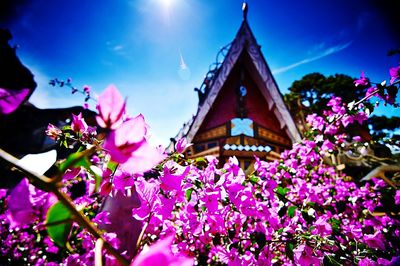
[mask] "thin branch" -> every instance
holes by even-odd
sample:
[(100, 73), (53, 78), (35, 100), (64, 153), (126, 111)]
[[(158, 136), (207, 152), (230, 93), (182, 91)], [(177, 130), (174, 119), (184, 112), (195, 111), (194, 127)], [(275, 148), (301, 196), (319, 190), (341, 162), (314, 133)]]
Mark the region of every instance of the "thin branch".
[[(369, 94), (364, 97), (358, 101), (353, 104), (353, 106), (357, 106), (363, 102), (373, 97), (374, 95), (375, 97), (375, 94), (379, 92), (379, 89), (376, 89), (376, 90)], [(328, 123), (332, 125), (334, 123), (338, 121), (345, 116), (343, 115), (345, 114), (342, 114), (334, 118), (332, 122)]]
[(400, 165), (381, 165), (370, 172), (364, 177), (360, 180), (363, 181), (367, 181), (373, 178), (374, 177), (379, 177), (383, 179), (384, 181), (395, 189), (397, 189), (397, 186), (388, 178), (385, 175), (386, 172), (400, 172)]
[(136, 254), (139, 250), (140, 244), (144, 236), (146, 230), (149, 224), (150, 220), (147, 220), (149, 221), (145, 223), (144, 222), (143, 227), (139, 236), (136, 243), (135, 254), (136, 256)]
[(42, 176), (32, 171), (27, 169), (22, 165), (21, 166), (20, 160), (19, 160), (10, 154), (1, 149), (0, 150), (0, 158), (4, 160), (11, 168), (14, 167), (28, 176), (28, 178), (35, 182), (35, 184), (33, 185), (45, 186), (53, 180), (47, 177), (43, 176)]
[(92, 235), (98, 239), (101, 239), (104, 243), (104, 248), (116, 258), (121, 264), (125, 266), (129, 265), (129, 261), (124, 257), (108, 242), (104, 238), (101, 231), (96, 227), (94, 225), (88, 218), (75, 208), (71, 198), (66, 194), (62, 192), (58, 189), (58, 185), (52, 182), (52, 179), (47, 177), (43, 175), (40, 175), (27, 169), (20, 164), (19, 160), (8, 153), (1, 149), (0, 150), (0, 158), (5, 162), (11, 167), (15, 167), (26, 175), (33, 185), (34, 185), (41, 189), (44, 188), (44, 190), (54, 193), (59, 200), (61, 202), (68, 208), (77, 223), (82, 226), (86, 228)]
[(104, 241), (100, 238), (96, 240), (95, 247), (95, 266), (103, 266), (102, 256), (102, 252)]

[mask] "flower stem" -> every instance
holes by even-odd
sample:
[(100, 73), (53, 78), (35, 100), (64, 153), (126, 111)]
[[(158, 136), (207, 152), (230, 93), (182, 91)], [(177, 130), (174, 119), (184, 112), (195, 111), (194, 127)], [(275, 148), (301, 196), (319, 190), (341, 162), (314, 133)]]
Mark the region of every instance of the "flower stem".
[(27, 169), (20, 164), (19, 160), (8, 153), (1, 149), (0, 150), (0, 157), (8, 166), (16, 168), (27, 176), (31, 183), (35, 186), (46, 191), (54, 193), (59, 200), (61, 202), (69, 209), (76, 222), (80, 225), (86, 228), (92, 235), (98, 239), (101, 239), (104, 243), (104, 248), (116, 258), (121, 264), (125, 266), (129, 265), (129, 262), (108, 242), (103, 237), (101, 232), (88, 218), (75, 208), (71, 198), (66, 194), (62, 192), (58, 189), (58, 185), (52, 182), (52, 179), (47, 177), (43, 175), (40, 175)]

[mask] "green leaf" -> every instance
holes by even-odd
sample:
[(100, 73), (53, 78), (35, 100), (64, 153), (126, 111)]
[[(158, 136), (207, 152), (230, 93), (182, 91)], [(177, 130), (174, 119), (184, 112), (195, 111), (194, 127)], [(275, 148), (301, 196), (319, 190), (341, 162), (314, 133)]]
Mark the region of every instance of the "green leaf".
[(340, 224), (341, 224), (340, 220), (333, 218), (332, 218), (328, 221), (330, 221), (332, 228), (334, 232), (339, 232), (340, 228)]
[(259, 182), (259, 178), (257, 176), (253, 175), (252, 175), (250, 176), (249, 177), (249, 181), (253, 184), (257, 184)]
[(67, 140), (68, 139), (64, 139), (62, 140), (61, 141), (61, 146), (65, 147), (66, 148), (70, 147), (69, 146)]
[(280, 186), (278, 186), (275, 191), (276, 193), (282, 196), (285, 196), (289, 190), (288, 188), (284, 188)]
[(195, 159), (195, 164), (198, 169), (202, 169), (206, 167), (208, 163), (206, 159), (203, 157), (199, 157)]
[(70, 125), (66, 125), (62, 127), (62, 131), (65, 131), (72, 130), (72, 129)]
[(307, 202), (307, 206), (308, 205), (312, 207), (313, 207), (317, 204), (316, 203), (312, 202)]
[(71, 154), (64, 162), (60, 164), (59, 168), (61, 173), (63, 173), (68, 169), (82, 166), (83, 167), (91, 174), (92, 174), (95, 180), (95, 191), (98, 191), (99, 188), (101, 183), (102, 177), (96, 173), (91, 169), (91, 164), (89, 160), (89, 156), (90, 156), (95, 152), (95, 148), (90, 148), (92, 149), (85, 150)]
[(294, 254), (293, 250), (294, 248), (294, 244), (292, 242), (288, 242), (285, 247), (285, 252), (288, 258), (290, 258), (293, 262), (294, 258)]
[(295, 214), (295, 210), (297, 209), (297, 206), (290, 206), (288, 209), (288, 216), (291, 218), (293, 218)]
[(199, 158), (195, 158), (195, 162), (198, 163), (202, 163), (207, 164), (207, 160), (203, 157), (197, 157)]
[(248, 226), (248, 218), (247, 218), (243, 225), (242, 230), (245, 231), (247, 230)]
[(114, 173), (119, 164), (119, 163), (113, 161), (109, 161), (109, 162), (107, 166), (108, 170), (109, 168), (113, 174)]
[(61, 247), (65, 247), (72, 227), (72, 215), (69, 209), (64, 205), (60, 202), (56, 202), (55, 204), (50, 207), (47, 213), (46, 218), (46, 228), (48, 233), (50, 237), (57, 245)]
[(187, 201), (190, 201), (191, 200), (191, 196), (193, 191), (192, 187), (191, 189), (186, 190), (185, 194)]
[(326, 256), (325, 256), (323, 261), (323, 265), (332, 266), (338, 266), (343, 265), (335, 259), (333, 255), (328, 255)]
[(195, 180), (194, 183), (196, 187), (201, 189), (202, 188), (204, 187), (203, 183), (201, 181), (197, 180)]
[(90, 150), (85, 150), (81, 152), (77, 152), (70, 155), (68, 157), (64, 162), (60, 164), (59, 168), (62, 173), (64, 173), (67, 169), (75, 167), (82, 166), (88, 169), (90, 169), (90, 163), (88, 159), (88, 156), (92, 155), (94, 153), (94, 149), (88, 149)]
[(90, 164), (88, 168), (85, 167), (88, 172), (92, 175), (93, 175), (93, 176), (95, 180), (95, 189), (94, 187), (95, 192), (98, 192), (99, 188), (101, 184), (102, 178), (102, 176), (96, 173), (93, 169), (94, 169), (98, 168), (94, 166), (90, 166)]

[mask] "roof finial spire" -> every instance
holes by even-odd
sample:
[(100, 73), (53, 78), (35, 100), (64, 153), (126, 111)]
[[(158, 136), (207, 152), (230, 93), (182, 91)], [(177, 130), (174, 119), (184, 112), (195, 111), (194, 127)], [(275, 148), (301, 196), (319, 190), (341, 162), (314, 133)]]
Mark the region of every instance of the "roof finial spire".
[(244, 0), (242, 6), (243, 16), (243, 20), (247, 20), (248, 6), (247, 2)]

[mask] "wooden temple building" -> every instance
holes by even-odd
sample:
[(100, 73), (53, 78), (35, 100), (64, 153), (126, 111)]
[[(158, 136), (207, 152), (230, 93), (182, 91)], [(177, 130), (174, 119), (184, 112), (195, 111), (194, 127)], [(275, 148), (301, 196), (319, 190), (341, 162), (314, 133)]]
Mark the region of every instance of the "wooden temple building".
[[(254, 155), (267, 160), (276, 159), (283, 150), (291, 147), (292, 143), (300, 140), (300, 134), (287, 108), (269, 67), (251, 30), (247, 20), (247, 4), (243, 3), (243, 21), (234, 40), (220, 51), (217, 57), (217, 62), (211, 66), (200, 88), (195, 88), (199, 96), (199, 102), (197, 112), (190, 121), (185, 124), (176, 137), (171, 139), (169, 150), (173, 149), (174, 142), (183, 137), (187, 138), (188, 143), (193, 143), (185, 152), (187, 157), (192, 158), (209, 155), (215, 155), (222, 164), (231, 156), (237, 157), (243, 169), (247, 169), (254, 160)], [(224, 58), (219, 61), (220, 56)]]

